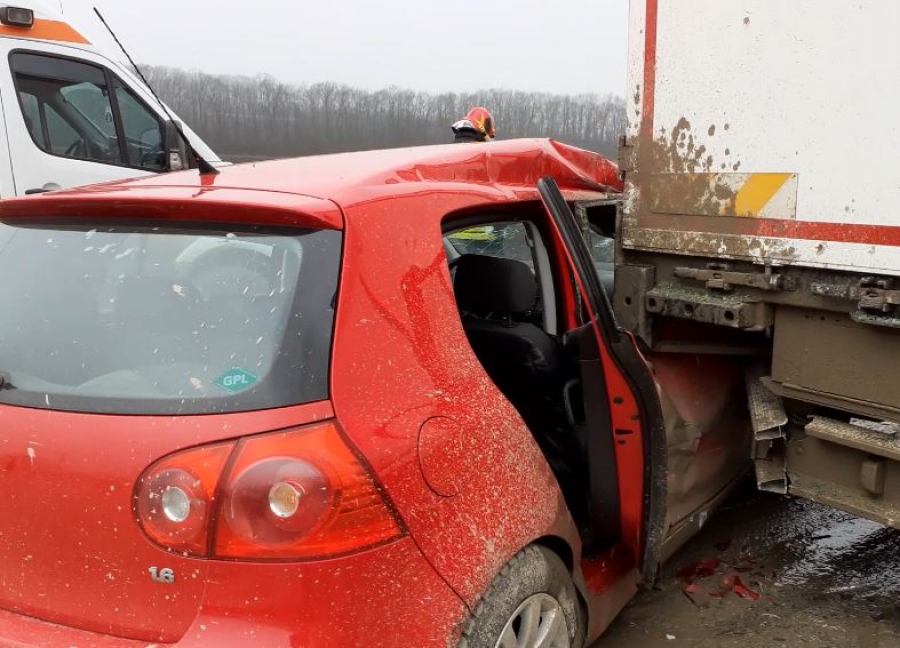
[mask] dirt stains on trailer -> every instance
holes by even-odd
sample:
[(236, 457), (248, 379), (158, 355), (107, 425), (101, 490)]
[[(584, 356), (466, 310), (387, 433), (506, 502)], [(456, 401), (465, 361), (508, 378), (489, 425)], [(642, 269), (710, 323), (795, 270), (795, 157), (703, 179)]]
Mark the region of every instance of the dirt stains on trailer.
[[(709, 171), (713, 164), (712, 156), (707, 154), (707, 146), (703, 143), (687, 118), (683, 117), (670, 129), (660, 128), (650, 141), (643, 140), (638, 143), (639, 168), (645, 173), (678, 173), (691, 174), (702, 171)], [(715, 135), (716, 126), (711, 124), (707, 134), (711, 137)]]
[(769, 257), (789, 261), (797, 257), (797, 251), (785, 240), (772, 237), (750, 237), (724, 232), (709, 232), (709, 222), (699, 224), (696, 217), (759, 217), (758, 212), (748, 213), (739, 197), (751, 174), (739, 172), (742, 165), (740, 153), (730, 146), (723, 149), (721, 141), (717, 148), (725, 153), (722, 160), (716, 160), (710, 150), (709, 138), (731, 130), (730, 123), (708, 125), (702, 135), (686, 117), (681, 117), (671, 129), (659, 128), (653, 137), (642, 136), (635, 147), (633, 168), (626, 172), (626, 216), (623, 226), (623, 242), (626, 247), (688, 254), (695, 250), (714, 251), (717, 256), (761, 262)]
[(652, 251), (662, 251), (672, 254), (692, 254), (696, 248), (704, 251), (713, 250), (720, 259), (748, 260), (762, 264), (773, 258), (790, 261), (796, 259), (800, 254), (788, 240), (765, 237), (748, 237), (737, 235), (706, 233), (686, 229), (682, 230), (673, 227), (656, 229), (642, 226), (637, 222), (630, 219), (624, 222), (623, 235), (623, 245), (628, 248)]
[[(635, 189), (630, 196), (630, 213), (639, 213), (642, 208), (657, 213), (675, 214), (722, 215), (733, 213), (736, 196), (735, 185), (721, 174), (712, 173), (715, 162), (701, 136), (696, 133), (689, 120), (683, 117), (670, 129), (660, 129), (654, 139), (639, 141), (636, 154), (638, 172), (631, 177), (631, 183)], [(716, 126), (710, 125), (707, 132), (710, 137), (715, 136)], [(647, 187), (647, 196), (642, 196), (637, 187)]]

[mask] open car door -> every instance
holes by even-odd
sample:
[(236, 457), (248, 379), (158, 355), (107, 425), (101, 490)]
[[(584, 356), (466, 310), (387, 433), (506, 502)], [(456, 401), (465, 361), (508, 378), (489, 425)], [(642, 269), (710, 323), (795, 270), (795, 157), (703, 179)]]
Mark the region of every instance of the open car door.
[(631, 335), (619, 328), (578, 222), (553, 179), (545, 176), (538, 183), (538, 189), (555, 232), (562, 244), (580, 306), (581, 322), (566, 334), (574, 339), (578, 349), (587, 433), (591, 525), (586, 546), (613, 547), (639, 569), (644, 584), (652, 583), (659, 566), (666, 526), (667, 474), (667, 445), (658, 389), (650, 369)]

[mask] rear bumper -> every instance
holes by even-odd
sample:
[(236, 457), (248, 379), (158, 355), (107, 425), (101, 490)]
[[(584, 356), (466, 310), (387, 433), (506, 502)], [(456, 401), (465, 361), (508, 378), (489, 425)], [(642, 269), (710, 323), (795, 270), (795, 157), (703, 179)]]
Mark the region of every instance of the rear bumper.
[(324, 648), (354, 646), (394, 648), (413, 646), (422, 648), (453, 645), (467, 612), (462, 602), (425, 560), (410, 537), (389, 545), (356, 555), (322, 562), (298, 564), (261, 564), (209, 562), (208, 583), (201, 608), (189, 630), (174, 644), (129, 640), (48, 623), (0, 610), (0, 647), (28, 648), (70, 646), (91, 646), (97, 648), (145, 648), (149, 645), (185, 648), (231, 648), (265, 646), (269, 648)]

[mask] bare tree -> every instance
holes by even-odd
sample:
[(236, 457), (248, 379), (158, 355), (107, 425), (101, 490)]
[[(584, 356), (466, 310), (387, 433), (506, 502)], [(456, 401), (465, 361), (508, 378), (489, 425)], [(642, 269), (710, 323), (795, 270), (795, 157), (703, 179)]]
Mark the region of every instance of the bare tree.
[(433, 94), (392, 87), (373, 92), (334, 83), (303, 85), (284, 84), (269, 76), (251, 77), (212, 75), (169, 68), (146, 66), (147, 77), (164, 99), (225, 158), (244, 160), (451, 142), (450, 125), (475, 105), (487, 106), (496, 119), (499, 138), (548, 137), (610, 156), (615, 155), (618, 138), (624, 127), (626, 105), (621, 97), (609, 94), (556, 95), (497, 89), (468, 93)]

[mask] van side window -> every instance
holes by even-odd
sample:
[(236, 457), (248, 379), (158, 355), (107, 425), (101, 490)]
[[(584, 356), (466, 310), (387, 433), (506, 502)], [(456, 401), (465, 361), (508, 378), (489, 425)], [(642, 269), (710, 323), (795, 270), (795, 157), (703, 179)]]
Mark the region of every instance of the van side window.
[(47, 131), (47, 135), (49, 139), (49, 150), (53, 153), (61, 155), (65, 155), (67, 151), (74, 150), (79, 150), (83, 142), (78, 132), (71, 126), (50, 106), (44, 106), (44, 113), (46, 121)]
[(154, 113), (127, 89), (124, 84), (109, 71), (99, 66), (49, 55), (15, 52), (10, 58), (25, 123), (34, 142), (43, 151), (52, 155), (75, 159), (157, 171), (164, 169), (163, 126)]
[(41, 121), (40, 110), (37, 98), (32, 94), (25, 92), (20, 92), (19, 95), (26, 125), (33, 139), (37, 142), (42, 141), (44, 137), (41, 128)]
[(128, 162), (129, 166), (151, 170), (163, 170), (166, 162), (163, 144), (163, 131), (160, 123), (156, 116), (118, 79), (114, 78), (113, 85), (121, 117), (127, 148)]
[(86, 82), (62, 87), (59, 90), (65, 102), (71, 106), (88, 120), (101, 133), (113, 142), (117, 137), (112, 108), (105, 84), (101, 86), (92, 82)]
[(19, 95), (31, 95), (37, 99), (41, 137), (35, 137), (35, 128), (31, 127), (31, 134), (38, 147), (48, 153), (76, 159), (106, 163), (121, 164), (122, 157), (112, 117), (112, 111), (105, 73), (102, 68), (84, 63), (50, 56), (15, 53), (10, 58)]

